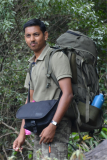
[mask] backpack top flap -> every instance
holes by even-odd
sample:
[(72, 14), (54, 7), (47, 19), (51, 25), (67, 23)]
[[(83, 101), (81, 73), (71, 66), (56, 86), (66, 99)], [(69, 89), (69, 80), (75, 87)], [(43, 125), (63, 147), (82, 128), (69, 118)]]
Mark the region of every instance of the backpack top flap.
[(92, 39), (88, 37), (80, 32), (76, 31), (69, 30), (63, 34), (56, 40), (56, 44), (57, 46), (61, 46), (63, 49), (63, 47), (72, 48), (77, 50), (89, 52), (91, 54), (95, 57), (96, 60), (97, 58), (97, 51), (95, 45), (95, 43), (91, 40)]

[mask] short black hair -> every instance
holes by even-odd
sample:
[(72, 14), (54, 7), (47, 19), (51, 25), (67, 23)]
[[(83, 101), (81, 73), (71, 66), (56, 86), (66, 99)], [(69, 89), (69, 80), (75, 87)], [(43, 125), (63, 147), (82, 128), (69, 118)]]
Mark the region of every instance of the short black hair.
[(25, 32), (25, 28), (31, 26), (39, 26), (41, 30), (43, 33), (43, 35), (46, 30), (46, 27), (44, 23), (38, 19), (34, 18), (35, 19), (32, 19), (25, 23), (23, 27), (24, 32)]

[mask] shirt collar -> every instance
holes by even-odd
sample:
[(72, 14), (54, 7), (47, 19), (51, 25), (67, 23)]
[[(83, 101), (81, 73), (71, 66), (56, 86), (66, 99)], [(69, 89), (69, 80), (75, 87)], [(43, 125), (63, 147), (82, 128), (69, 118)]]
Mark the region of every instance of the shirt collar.
[[(47, 53), (51, 51), (53, 49), (49, 47), (49, 44), (47, 44), (41, 53), (37, 60), (37, 61), (40, 60), (42, 61), (42, 59), (43, 61)], [(34, 54), (28, 61), (31, 63), (34, 62), (35, 56)]]

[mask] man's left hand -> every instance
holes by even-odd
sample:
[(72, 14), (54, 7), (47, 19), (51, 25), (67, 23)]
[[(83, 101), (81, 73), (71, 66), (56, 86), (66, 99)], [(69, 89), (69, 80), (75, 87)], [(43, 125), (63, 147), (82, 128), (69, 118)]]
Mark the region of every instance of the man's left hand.
[(40, 145), (43, 141), (43, 143), (47, 143), (52, 142), (55, 134), (56, 128), (56, 126), (51, 123), (47, 126), (49, 127), (47, 127), (41, 132), (40, 136), (41, 138), (39, 143)]

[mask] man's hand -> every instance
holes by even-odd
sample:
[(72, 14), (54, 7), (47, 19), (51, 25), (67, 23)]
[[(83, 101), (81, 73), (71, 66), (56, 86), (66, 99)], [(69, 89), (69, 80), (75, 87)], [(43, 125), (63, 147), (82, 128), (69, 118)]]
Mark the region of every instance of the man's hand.
[(55, 134), (56, 128), (56, 126), (51, 123), (47, 126), (49, 127), (47, 127), (41, 132), (40, 136), (41, 138), (39, 143), (40, 145), (43, 141), (43, 143), (47, 143), (52, 142)]
[(16, 151), (21, 151), (22, 150), (22, 146), (25, 140), (25, 135), (23, 136), (19, 135), (13, 143), (13, 149)]

